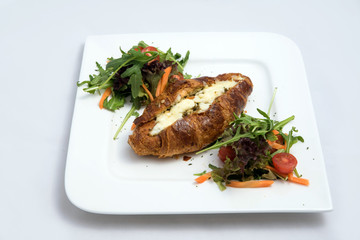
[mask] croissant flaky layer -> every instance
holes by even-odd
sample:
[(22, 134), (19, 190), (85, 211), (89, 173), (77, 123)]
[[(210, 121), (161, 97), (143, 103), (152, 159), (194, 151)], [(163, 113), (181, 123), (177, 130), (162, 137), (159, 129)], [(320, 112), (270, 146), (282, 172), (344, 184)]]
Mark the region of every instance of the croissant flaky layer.
[[(251, 79), (239, 73), (228, 73), (219, 75), (216, 77), (202, 77), (194, 79), (179, 80), (172, 84), (154, 101), (146, 107), (142, 115), (135, 120), (136, 127), (133, 132), (129, 137), (128, 142), (135, 152), (139, 155), (153, 155), (161, 158), (198, 151), (213, 142), (229, 127), (229, 123), (234, 120), (234, 113), (238, 115), (242, 112), (246, 104), (248, 96), (252, 93), (253, 85)], [(155, 135), (150, 134), (156, 123), (157, 116), (171, 108), (179, 99), (183, 99), (192, 95), (201, 90), (206, 86), (210, 86), (216, 82), (221, 81), (232, 81), (238, 82), (236, 84), (214, 100), (207, 110), (202, 112), (194, 112), (179, 119)]]

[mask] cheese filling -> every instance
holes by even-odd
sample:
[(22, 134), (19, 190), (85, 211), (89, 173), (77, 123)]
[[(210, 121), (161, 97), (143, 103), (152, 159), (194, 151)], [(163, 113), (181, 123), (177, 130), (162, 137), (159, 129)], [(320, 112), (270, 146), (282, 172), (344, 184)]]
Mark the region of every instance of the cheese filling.
[(164, 129), (171, 125), (175, 122), (180, 119), (185, 115), (191, 114), (193, 112), (200, 113), (206, 111), (210, 106), (216, 98), (222, 95), (229, 89), (236, 85), (239, 82), (231, 80), (226, 81), (217, 81), (213, 84), (211, 86), (207, 86), (200, 91), (195, 94), (195, 96), (186, 98), (179, 101), (168, 110), (163, 113), (159, 114), (156, 119), (156, 124), (152, 130), (151, 129), (150, 135), (156, 135), (160, 133)]

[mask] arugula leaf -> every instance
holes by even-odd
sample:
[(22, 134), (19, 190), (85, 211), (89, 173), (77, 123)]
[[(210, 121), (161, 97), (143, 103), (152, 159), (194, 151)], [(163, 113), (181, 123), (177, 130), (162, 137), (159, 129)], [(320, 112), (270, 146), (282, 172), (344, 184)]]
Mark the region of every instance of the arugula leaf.
[[(95, 86), (90, 89), (84, 89), (84, 91), (93, 91), (107, 87), (110, 82), (112, 87), (112, 79), (119, 70), (124, 67), (130, 66), (141, 69), (144, 64), (150, 61), (155, 58), (159, 54), (156, 52), (152, 52), (151, 57), (140, 51), (133, 50), (135, 49), (130, 49), (128, 53), (123, 54), (121, 58), (115, 59), (109, 62), (106, 66), (106, 70), (99, 68), (99, 75), (96, 77), (101, 77), (101, 79), (96, 79), (92, 80)], [(122, 77), (126, 76), (132, 78), (132, 83), (134, 84), (135, 90), (132, 90), (133, 97), (138, 97), (134, 94), (138, 93), (139, 81), (138, 79), (142, 79), (141, 71), (135, 71), (133, 69), (135, 76), (130, 75), (122, 73)]]
[[(108, 58), (109, 61), (106, 65), (105, 70), (97, 61), (96, 64), (98, 74), (90, 75), (88, 81), (77, 82), (77, 86), (81, 86), (87, 84), (87, 88), (83, 88), (85, 92), (94, 93), (98, 90), (104, 89), (109, 87), (113, 87), (114, 83), (114, 77), (120, 70), (124, 68), (120, 77), (127, 78), (126, 83), (131, 87), (131, 94), (133, 98), (139, 97), (140, 89), (143, 77), (141, 70), (145, 64), (150, 62), (159, 56), (162, 61), (168, 60), (178, 65), (179, 71), (182, 73), (184, 67), (189, 58), (190, 51), (188, 51), (184, 59), (180, 59), (182, 55), (177, 53), (175, 55), (172, 53), (171, 48), (165, 53), (159, 50), (157, 51), (153, 51), (143, 52), (139, 51), (139, 47), (145, 48), (149, 46), (145, 42), (141, 41), (137, 45), (133, 46), (128, 52), (123, 51), (120, 47), (121, 57), (116, 59), (112, 58)], [(153, 93), (155, 93), (154, 88), (155, 84), (151, 84), (156, 80), (158, 82), (160, 78), (158, 76), (151, 78), (152, 82), (149, 82)]]
[[(228, 157), (221, 168), (209, 164), (209, 168), (212, 169), (212, 178), (222, 192), (226, 187), (224, 186), (232, 180), (245, 181), (257, 179), (276, 179), (276, 177), (286, 180), (266, 169), (265, 167), (270, 164), (273, 156), (281, 152), (289, 152), (292, 145), (299, 141), (303, 142), (305, 140), (300, 136), (294, 136), (293, 133), (298, 131), (293, 126), (287, 135), (282, 132), (283, 127), (295, 118), (294, 116), (289, 117), (281, 121), (277, 121), (270, 119), (269, 114), (274, 100), (276, 88), (267, 113), (257, 108), (257, 112), (264, 118), (258, 118), (252, 117), (243, 113), (239, 116), (234, 113), (234, 121), (230, 123), (229, 127), (217, 141), (211, 146), (196, 153), (197, 154), (211, 149), (215, 149), (224, 146), (231, 146), (235, 152), (235, 156), (231, 161)], [(278, 150), (272, 153), (270, 152), (271, 148), (267, 141), (276, 141), (277, 139), (274, 130), (278, 131), (285, 140), (287, 148)], [(295, 168), (294, 172), (298, 178), (300, 176)]]
[[(248, 138), (253, 139), (259, 136), (262, 136), (266, 138), (266, 135), (273, 130), (274, 125), (272, 120), (268, 119), (264, 119), (254, 118), (246, 114), (242, 113), (240, 117), (235, 115), (235, 119), (230, 125), (230, 129), (236, 129), (233, 137), (227, 140), (223, 141), (220, 139), (213, 145), (198, 152), (196, 154), (212, 149), (216, 149), (227, 145), (237, 141), (242, 138)], [(260, 110), (260, 114), (262, 112), (266, 115), (263, 111)]]
[(284, 120), (279, 122), (275, 122), (274, 129), (280, 131), (281, 131), (283, 127), (291, 121), (295, 119), (295, 116), (294, 115)]
[(140, 41), (137, 46), (134, 46), (137, 47), (138, 46), (144, 48), (148, 47), (149, 45), (144, 42), (145, 41)]
[(269, 132), (267, 132), (265, 136), (267, 140), (272, 141), (272, 142), (277, 140), (277, 136), (273, 133), (273, 131)]
[(112, 72), (116, 69), (117, 69), (124, 64), (124, 63), (129, 62), (134, 59), (134, 56), (132, 56), (128, 54), (123, 54), (122, 58), (114, 59), (106, 64), (106, 70), (108, 70)]
[(267, 119), (269, 119), (271, 118), (267, 115), (269, 114), (267, 114), (263, 111), (258, 108), (257, 107), (257, 111), (263, 116)]
[(206, 170), (203, 171), (203, 172), (192, 174), (195, 176), (201, 176), (205, 174), (206, 172)]
[[(88, 85), (82, 90), (92, 94), (100, 90), (112, 87), (111, 97), (106, 98), (103, 104), (104, 108), (113, 111), (124, 106), (126, 97), (131, 96), (132, 107), (125, 117), (121, 125), (114, 136), (115, 139), (128, 119), (132, 116), (138, 116), (139, 114), (136, 110), (150, 102), (148, 93), (141, 87), (143, 83), (149, 88), (153, 95), (155, 95), (157, 85), (164, 72), (164, 68), (173, 65), (171, 75), (182, 73), (185, 65), (189, 58), (190, 51), (188, 51), (185, 58), (181, 59), (181, 53), (172, 54), (171, 48), (165, 53), (161, 51), (151, 51), (143, 52), (139, 49), (149, 47), (144, 41), (140, 41), (137, 45), (133, 46), (128, 52), (123, 51), (120, 46), (121, 57), (116, 59), (112, 57), (108, 58), (108, 62), (104, 68), (96, 61), (96, 74), (89, 75), (89, 80), (76, 82), (78, 87)], [(149, 68), (152, 62), (156, 62), (154, 70)], [(158, 62), (159, 59), (163, 61)]]
[(141, 100), (138, 96), (138, 98), (132, 98), (131, 101), (132, 102), (135, 109), (135, 110), (139, 110), (141, 106)]
[(302, 174), (299, 174), (296, 168), (295, 167), (294, 172), (296, 176), (296, 177), (301, 178), (302, 176)]
[(275, 98), (277, 90), (277, 87), (275, 87), (272, 98), (270, 102), (268, 110), (267, 115), (270, 115), (270, 112)]
[[(263, 110), (257, 109), (260, 114), (265, 117), (265, 119), (255, 118), (248, 115), (242, 113), (240, 117), (235, 115), (235, 120), (230, 123), (230, 129), (236, 129), (236, 130), (230, 139), (223, 140), (222, 137), (218, 139), (216, 143), (209, 147), (197, 152), (197, 154), (204, 152), (208, 150), (220, 148), (221, 146), (225, 146), (237, 141), (242, 138), (247, 138), (254, 139), (261, 136), (266, 139), (272, 141), (276, 140), (272, 132), (274, 130), (281, 131), (284, 126), (296, 117), (292, 116), (280, 122), (272, 120), (269, 117)], [(296, 137), (297, 140), (300, 140), (301, 137)]]
[(282, 153), (286, 151), (283, 149), (278, 149), (280, 150), (276, 150), (275, 152), (270, 155), (271, 158), (275, 155), (279, 153)]
[(184, 76), (184, 79), (191, 79), (192, 77), (192, 75), (186, 73), (182, 76)]
[(219, 169), (218, 168), (218, 167), (214, 165), (210, 164), (209, 163), (208, 167), (213, 170)]
[(259, 179), (269, 177), (274, 178), (265, 167), (269, 164), (270, 159), (271, 159), (269, 151), (270, 147), (264, 139), (260, 137), (253, 140), (248, 138), (244, 138), (235, 143), (231, 145), (236, 152), (235, 158), (230, 160), (229, 158), (226, 159), (223, 166), (220, 168), (213, 166), (209, 166), (212, 170), (213, 181), (218, 183), (220, 190), (223, 190), (225, 185), (231, 181), (231, 180), (244, 181)]
[[(81, 81), (83, 82), (78, 81), (77, 84), (78, 88), (79, 87), (85, 84), (91, 84), (91, 81)], [(90, 74), (89, 78), (91, 79), (92, 76)]]
[(179, 62), (182, 67), (182, 69), (184, 69), (189, 59), (190, 54), (190, 50), (189, 52), (188, 50), (184, 58), (181, 60)]
[(158, 83), (160, 80), (163, 73), (163, 71), (158, 71), (154, 73), (144, 73), (144, 78), (149, 84), (149, 89), (152, 95), (155, 96)]
[(111, 100), (105, 99), (105, 100), (103, 104), (104, 108), (105, 108), (111, 111), (114, 111), (124, 106), (125, 102), (125, 96), (120, 94), (115, 93), (110, 99)]
[[(151, 52), (151, 56), (149, 56), (144, 53), (140, 51), (137, 51), (133, 48), (126, 53), (125, 52), (121, 50), (122, 54), (122, 57), (117, 59), (113, 59), (113, 60), (107, 63), (106, 68), (107, 70), (110, 69), (114, 70), (119, 68), (119, 67), (123, 65), (125, 66), (129, 65), (133, 65), (131, 61), (135, 60), (137, 62), (141, 62), (144, 64), (155, 58), (156, 58), (159, 53), (155, 52)], [(124, 65), (124, 63), (125, 63), (127, 64)]]
[(226, 188), (223, 183), (223, 182), (218, 180), (214, 180), (217, 185), (221, 191), (224, 191)]
[(125, 61), (124, 61), (114, 72), (112, 67), (108, 68), (105, 70), (101, 68), (99, 68), (100, 64), (98, 64), (99, 71), (99, 75), (92, 75), (95, 77), (90, 77), (90, 84), (88, 84), (89, 87), (84, 89), (85, 92), (93, 93), (97, 90), (103, 89), (105, 88), (112, 87), (113, 85), (113, 78), (116, 73), (129, 62), (134, 58), (130, 58)]
[[(94, 94), (97, 89), (98, 91), (98, 86), (107, 80), (111, 74), (111, 70), (107, 70), (103, 69), (101, 65), (97, 62), (96, 61), (96, 65), (97, 69), (94, 70), (98, 72), (98, 74), (89, 75), (89, 81), (87, 81), (77, 82), (77, 87), (81, 86), (85, 84), (89, 85), (88, 86), (87, 88), (84, 88), (84, 91)], [(106, 85), (106, 88), (110, 86)]]
[(171, 48), (169, 48), (166, 53), (162, 52), (163, 51), (158, 50), (160, 54), (160, 61), (164, 61), (166, 60), (171, 61), (176, 63), (180, 72), (183, 73), (185, 66), (188, 61), (190, 53), (188, 50), (185, 56), (182, 60), (178, 61), (178, 60), (181, 56), (181, 55), (177, 53), (174, 55), (171, 50)]
[(280, 133), (285, 140), (286, 144), (286, 148), (285, 152), (288, 153), (290, 152), (290, 148), (296, 143), (299, 141), (302, 142), (304, 142), (304, 139), (300, 136), (293, 136), (293, 132), (298, 132), (298, 130), (294, 127), (292, 127), (292, 128), (287, 135), (283, 133), (280, 132)]
[(123, 127), (129, 118), (134, 115), (136, 116), (139, 114), (135, 111), (136, 109), (136, 108), (135, 104), (133, 104), (130, 110), (126, 115), (122, 123), (115, 134), (113, 138), (115, 140)]
[(219, 172), (215, 170), (211, 172), (211, 176), (213, 180), (217, 185), (220, 190), (223, 191), (227, 188), (225, 187), (224, 183), (224, 180), (222, 176), (218, 173)]
[(130, 79), (128, 83), (129, 84), (131, 85), (131, 89), (132, 97), (134, 98), (138, 97), (142, 83), (142, 78), (141, 69), (143, 65), (144, 64), (139, 63), (135, 63), (135, 64), (126, 70), (121, 76), (122, 77), (130, 77)]

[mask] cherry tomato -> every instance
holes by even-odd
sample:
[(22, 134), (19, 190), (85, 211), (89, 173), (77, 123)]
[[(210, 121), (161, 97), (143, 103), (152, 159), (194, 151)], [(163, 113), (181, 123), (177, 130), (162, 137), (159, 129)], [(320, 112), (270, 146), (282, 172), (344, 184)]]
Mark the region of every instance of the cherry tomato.
[(272, 157), (273, 164), (276, 170), (280, 173), (284, 174), (288, 174), (293, 172), (297, 164), (297, 160), (292, 154), (288, 153), (278, 153)]
[[(158, 50), (156, 48), (152, 46), (149, 46), (141, 50), (141, 52), (156, 51)], [(153, 61), (157, 60), (158, 62), (160, 59), (160, 58), (158, 55), (157, 57), (149, 62), (150, 63)], [(150, 53), (146, 53), (147, 56), (151, 56), (151, 55)]]
[(143, 47), (139, 47), (141, 46), (138, 47), (133, 50), (138, 51), (139, 51), (139, 48), (141, 52), (143, 49)]
[(284, 137), (283, 139), (282, 135), (278, 134), (277, 136), (276, 134), (277, 140), (275, 142), (279, 144), (284, 145)]
[(228, 157), (231, 161), (232, 160), (236, 157), (236, 153), (234, 149), (230, 146), (225, 146), (227, 147), (221, 147), (219, 151), (218, 155), (221, 161), (225, 162), (225, 161)]
[(149, 46), (141, 50), (141, 52), (156, 51), (158, 50), (156, 48), (152, 46)]

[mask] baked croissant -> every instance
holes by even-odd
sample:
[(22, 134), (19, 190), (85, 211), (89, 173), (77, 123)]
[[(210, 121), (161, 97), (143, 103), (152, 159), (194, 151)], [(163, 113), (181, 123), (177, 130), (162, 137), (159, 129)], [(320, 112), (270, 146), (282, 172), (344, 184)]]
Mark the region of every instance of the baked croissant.
[(198, 151), (215, 141), (229, 126), (229, 123), (234, 120), (234, 114), (239, 115), (243, 110), (252, 91), (253, 85), (249, 78), (239, 73), (229, 73), (219, 75), (216, 77), (203, 77), (192, 79), (179, 80), (169, 85), (162, 94), (146, 107), (142, 115), (134, 120), (135, 128), (133, 132), (129, 137), (128, 142), (137, 155), (153, 155), (161, 158)]

